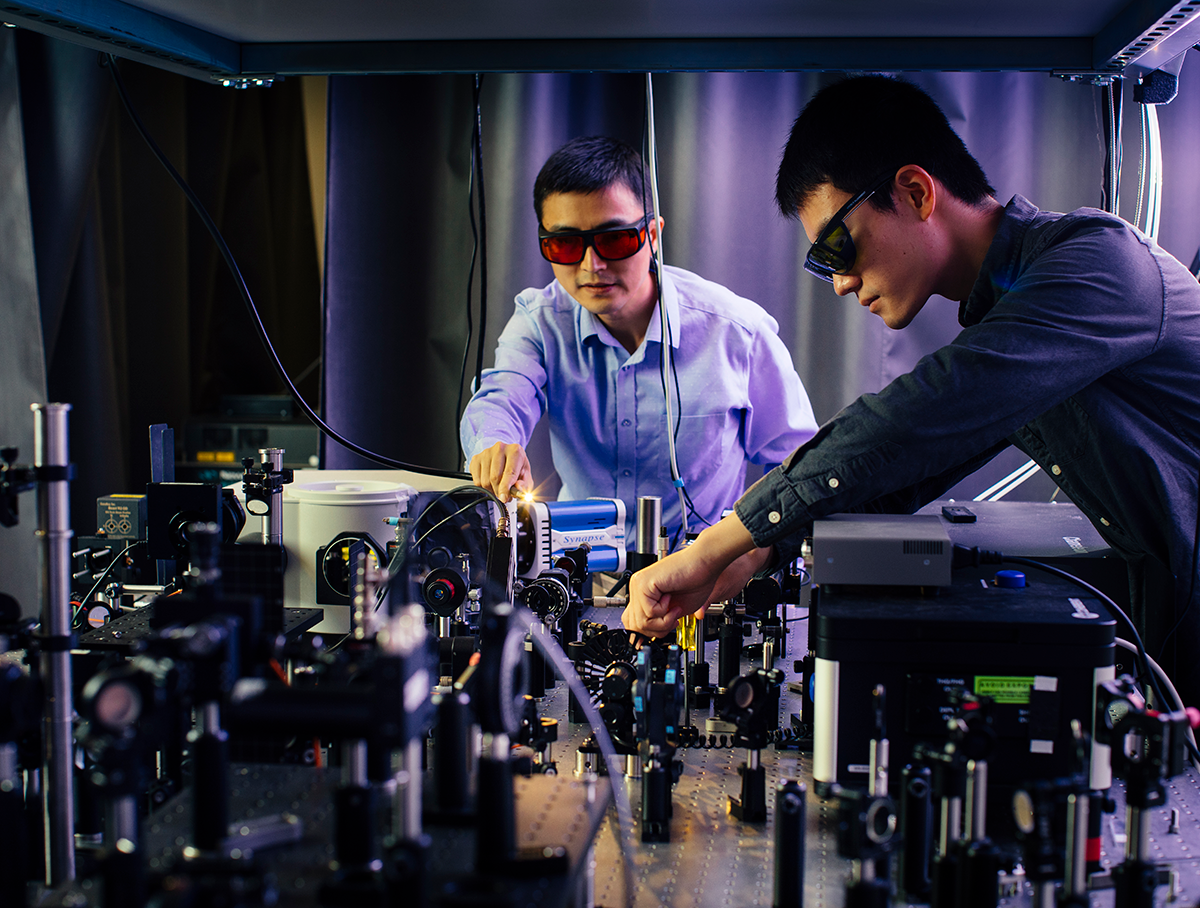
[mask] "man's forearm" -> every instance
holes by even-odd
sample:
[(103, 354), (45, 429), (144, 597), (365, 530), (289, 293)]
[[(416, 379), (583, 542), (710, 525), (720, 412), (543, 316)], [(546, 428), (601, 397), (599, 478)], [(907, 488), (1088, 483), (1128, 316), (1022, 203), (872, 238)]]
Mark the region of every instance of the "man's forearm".
[(693, 555), (718, 570), (722, 570), (739, 558), (753, 551), (757, 548), (751, 535), (735, 512), (703, 531), (689, 548)]

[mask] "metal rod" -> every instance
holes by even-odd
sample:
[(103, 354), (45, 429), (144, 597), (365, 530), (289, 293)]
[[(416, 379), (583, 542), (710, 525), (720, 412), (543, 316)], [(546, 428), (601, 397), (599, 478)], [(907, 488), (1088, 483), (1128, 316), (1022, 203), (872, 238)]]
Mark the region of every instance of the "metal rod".
[(365, 787), (369, 784), (367, 759), (368, 755), (367, 742), (361, 739), (355, 739), (344, 742), (342, 752), (344, 781), (346, 785), (357, 787)]
[(869, 793), (873, 796), (880, 797), (887, 795), (889, 784), (889, 759), (890, 747), (888, 738), (873, 738), (869, 743), (869, 755), (870, 777), (868, 784)]
[(662, 523), (662, 505), (661, 498), (656, 496), (642, 496), (637, 499), (638, 512), (637, 519), (637, 551), (647, 555), (655, 555), (657, 551), (658, 540)]
[(986, 760), (978, 760), (969, 762), (968, 791), (970, 821), (965, 830), (965, 836), (974, 840), (982, 840), (986, 835), (986, 813), (987, 791), (988, 765)]
[[(281, 487), (271, 489), (267, 513), (263, 516), (262, 539), (264, 544), (283, 545), (283, 493)], [(266, 448), (258, 450), (263, 470), (268, 473), (278, 473), (282, 468), (284, 448)]]
[(1056, 883), (1052, 880), (1047, 881), (1042, 881), (1036, 884), (1034, 892), (1034, 908), (1055, 908), (1057, 902)]
[(111, 840), (114, 845), (124, 840), (131, 846), (135, 848), (139, 845), (138, 826), (138, 808), (136, 796), (131, 795), (125, 795), (113, 800), (111, 807)]
[(941, 801), (940, 812), (938, 853), (942, 855), (948, 855), (951, 845), (959, 840), (961, 836), (962, 808), (962, 799), (957, 797), (943, 797)]
[(1150, 829), (1145, 812), (1137, 806), (1127, 805), (1126, 814), (1126, 835), (1125, 856), (1126, 860), (1145, 861), (1149, 852), (1149, 841)]
[(1072, 793), (1067, 798), (1068, 812), (1067, 835), (1066, 839), (1064, 884), (1067, 896), (1085, 896), (1087, 892), (1087, 848), (1089, 809), (1089, 796), (1085, 793)]
[(396, 795), (397, 799), (396, 806), (402, 819), (397, 830), (408, 841), (420, 841), (422, 834), (422, 740), (414, 737), (402, 752), (402, 772), (407, 776), (403, 784), (398, 784)]
[(0, 745), (0, 791), (8, 791), (17, 790), (19, 779), (19, 769), (17, 747), (15, 743), (3, 741)]
[[(43, 811), (46, 829), (46, 885), (56, 886), (75, 877), (74, 825), (74, 781), (72, 720), (73, 713), (71, 663), (68, 646), (71, 619), (70, 590), (72, 532), (69, 517), (69, 484), (64, 474), (63, 478), (39, 483), (38, 498), (39, 526), (37, 533), (41, 546), (42, 634), (49, 644), (40, 655), (40, 668), (46, 688), (43, 722), (44, 743), (43, 758), (46, 783), (43, 788)], [(65, 468), (69, 465), (68, 422), (69, 404), (32, 404), (35, 424), (35, 466)]]

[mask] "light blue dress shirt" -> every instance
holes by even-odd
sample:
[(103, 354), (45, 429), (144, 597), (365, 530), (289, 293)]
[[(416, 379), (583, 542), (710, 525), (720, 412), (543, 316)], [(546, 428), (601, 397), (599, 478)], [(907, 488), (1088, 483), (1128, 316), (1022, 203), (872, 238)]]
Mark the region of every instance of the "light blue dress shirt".
[[(674, 540), (681, 525), (679, 503), (670, 473), (665, 405), (660, 368), (661, 326), (656, 310), (640, 348), (629, 354), (598, 319), (580, 306), (557, 281), (543, 289), (526, 289), (516, 299), (515, 312), (499, 338), (494, 367), (483, 372), (481, 386), (467, 406), (461, 425), (461, 439), (467, 460), (498, 441), (526, 445), (540, 417), (548, 416), (553, 461), (562, 482), (560, 501), (599, 497), (623, 499), (627, 508), (627, 538), (634, 539), (637, 497), (651, 495), (662, 498), (664, 524)], [(682, 269), (667, 266), (662, 290), (671, 330), (679, 397), (671, 380), (673, 414), (678, 421), (677, 454), (680, 469), (699, 517), (712, 524), (742, 495), (747, 462), (774, 466), (811, 437), (817, 428), (810, 403), (773, 318), (757, 304)], [(689, 530), (697, 531), (705, 525), (689, 513)]]

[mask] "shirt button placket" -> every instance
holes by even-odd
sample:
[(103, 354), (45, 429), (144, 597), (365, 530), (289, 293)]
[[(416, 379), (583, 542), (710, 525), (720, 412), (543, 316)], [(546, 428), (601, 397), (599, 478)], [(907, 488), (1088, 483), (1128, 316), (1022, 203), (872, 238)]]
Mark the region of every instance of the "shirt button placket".
[(627, 501), (633, 499), (634, 485), (632, 477), (635, 466), (636, 448), (636, 431), (633, 425), (635, 405), (635, 382), (632, 370), (623, 367), (616, 370), (615, 376), (616, 386), (615, 400), (616, 410), (616, 496)]

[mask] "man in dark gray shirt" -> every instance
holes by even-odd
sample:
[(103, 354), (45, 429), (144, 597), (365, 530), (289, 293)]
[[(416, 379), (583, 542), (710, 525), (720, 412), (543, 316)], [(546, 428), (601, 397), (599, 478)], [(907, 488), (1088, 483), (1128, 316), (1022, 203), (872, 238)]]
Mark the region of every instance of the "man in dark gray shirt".
[[(1018, 195), (1002, 206), (983, 173), (932, 100), (912, 84), (874, 76), (847, 80), (818, 92), (795, 123), (779, 171), (776, 199), (785, 215), (798, 216), (813, 243), (805, 266), (897, 329), (905, 327), (934, 293), (960, 301), (960, 335), (882, 390), (859, 398), (743, 496), (732, 515), (702, 534), (693, 546), (634, 576), (625, 626), (654, 635), (667, 632), (680, 617), (737, 591), (754, 572), (794, 557), (815, 518), (846, 511), (909, 512), (936, 498), (1010, 443), (1028, 453), (1095, 524), (1101, 534), (1130, 564), (1133, 608), (1155, 610), (1183, 653), (1200, 652), (1200, 608), (1197, 599), (1198, 486), (1200, 482), (1200, 285), (1180, 263), (1124, 221), (1096, 209), (1065, 214), (1042, 212)], [(1160, 562), (1173, 576), (1174, 598), (1144, 603), (1142, 577), (1148, 560)], [(1200, 696), (1200, 664), (1180, 658), (1181, 690)]]

